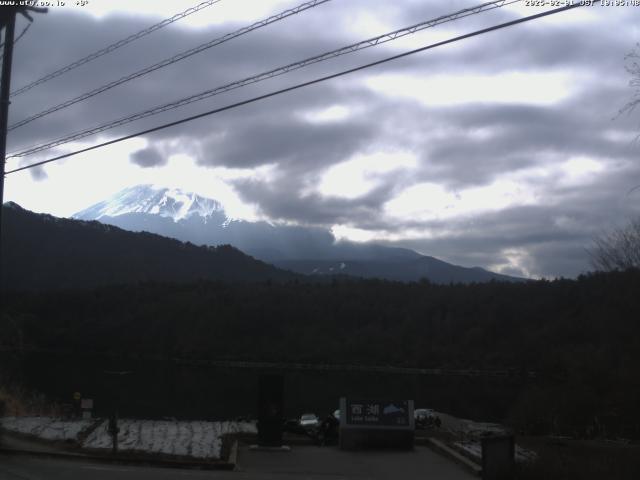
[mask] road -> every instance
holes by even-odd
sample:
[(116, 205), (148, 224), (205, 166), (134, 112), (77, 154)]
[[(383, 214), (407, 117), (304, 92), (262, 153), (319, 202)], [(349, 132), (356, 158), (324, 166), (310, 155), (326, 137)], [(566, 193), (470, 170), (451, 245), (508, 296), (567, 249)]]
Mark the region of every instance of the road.
[(1, 455), (0, 460), (0, 480), (85, 480), (89, 478), (93, 480), (136, 479), (145, 480), (196, 479), (213, 478), (226, 479), (235, 478), (232, 472), (213, 472), (197, 470), (181, 470), (166, 468), (158, 468), (96, 463), (74, 460), (64, 460), (23, 456), (17, 456)]
[(82, 460), (65, 460), (8, 455), (0, 455), (0, 480), (84, 480), (88, 478), (95, 480), (167, 480), (171, 479), (258, 480), (290, 480), (294, 478), (302, 478), (310, 480), (387, 480), (401, 478), (408, 480), (414, 479), (435, 478), (442, 480), (467, 480), (478, 479), (457, 465), (425, 447), (418, 446), (415, 450), (408, 452), (385, 451), (367, 452), (343, 452), (334, 447), (300, 447), (292, 447), (291, 452), (252, 452), (246, 446), (239, 450), (237, 471), (209, 471), (133, 466), (90, 462)]

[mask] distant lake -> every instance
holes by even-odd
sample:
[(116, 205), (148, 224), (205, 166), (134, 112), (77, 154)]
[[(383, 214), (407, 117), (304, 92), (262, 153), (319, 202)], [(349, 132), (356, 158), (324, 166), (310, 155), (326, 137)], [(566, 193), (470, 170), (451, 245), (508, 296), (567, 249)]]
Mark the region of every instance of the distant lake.
[[(417, 408), (424, 407), (466, 418), (487, 421), (502, 421), (517, 398), (523, 384), (520, 378), (472, 377), (318, 371), (283, 371), (180, 365), (171, 362), (143, 360), (116, 360), (108, 358), (50, 354), (28, 354), (20, 359), (10, 359), (8, 354), (0, 354), (4, 368), (16, 378), (21, 378), (27, 387), (43, 393), (61, 403), (71, 403), (73, 393), (77, 391), (85, 398), (94, 398), (94, 415), (106, 416), (114, 405), (119, 404), (120, 417), (159, 419), (166, 416), (184, 419), (220, 420), (244, 416), (255, 418), (257, 409), (258, 381), (260, 373), (283, 373), (285, 380), (285, 409), (287, 417), (297, 417), (304, 412), (312, 412), (324, 416), (338, 407), (338, 399), (342, 396), (364, 398), (414, 399)], [(103, 372), (132, 372), (120, 376)]]

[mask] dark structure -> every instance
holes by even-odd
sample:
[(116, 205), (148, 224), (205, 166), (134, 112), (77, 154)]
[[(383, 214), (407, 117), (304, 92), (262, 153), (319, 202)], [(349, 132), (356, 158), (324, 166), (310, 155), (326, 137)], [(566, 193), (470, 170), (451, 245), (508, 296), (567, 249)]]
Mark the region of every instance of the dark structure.
[(482, 450), (482, 480), (509, 480), (514, 478), (515, 466), (515, 441), (513, 435), (496, 435), (483, 438), (481, 442)]
[(284, 379), (283, 375), (273, 374), (262, 374), (259, 378), (258, 428), (258, 438), (259, 446), (276, 447), (282, 446), (283, 427), (284, 417)]

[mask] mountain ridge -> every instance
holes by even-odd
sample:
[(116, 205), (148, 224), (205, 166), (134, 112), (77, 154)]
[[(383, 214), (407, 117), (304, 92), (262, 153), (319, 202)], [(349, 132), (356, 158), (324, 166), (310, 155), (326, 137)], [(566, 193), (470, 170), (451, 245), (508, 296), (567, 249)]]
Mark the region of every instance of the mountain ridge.
[[(112, 197), (75, 214), (73, 218), (94, 219), (132, 231), (148, 231), (184, 241), (208, 245), (229, 244), (254, 257), (282, 268), (306, 275), (332, 275), (337, 273), (366, 278), (378, 278), (401, 281), (417, 281), (424, 278), (437, 283), (464, 283), (492, 281), (522, 281), (523, 279), (491, 272), (480, 267), (466, 267), (450, 264), (434, 257), (420, 254), (410, 249), (384, 246), (373, 243), (359, 243), (347, 241), (337, 241), (329, 230), (319, 227), (276, 225), (264, 221), (254, 222), (228, 218), (220, 202), (177, 189), (147, 185), (139, 185), (123, 190)], [(162, 203), (165, 198), (174, 198), (173, 208), (186, 214), (173, 215), (162, 210), (166, 205)], [(192, 209), (197, 196), (198, 202), (216, 206), (210, 209)]]
[(83, 289), (116, 284), (133, 284), (152, 281), (169, 282), (187, 282), (201, 280), (236, 282), (286, 281), (304, 278), (297, 274), (279, 269), (251, 257), (231, 245), (200, 246), (147, 232), (132, 232), (101, 222), (61, 218), (29, 211), (14, 203), (3, 205), (2, 256), (2, 284), (4, 289), (19, 290)]

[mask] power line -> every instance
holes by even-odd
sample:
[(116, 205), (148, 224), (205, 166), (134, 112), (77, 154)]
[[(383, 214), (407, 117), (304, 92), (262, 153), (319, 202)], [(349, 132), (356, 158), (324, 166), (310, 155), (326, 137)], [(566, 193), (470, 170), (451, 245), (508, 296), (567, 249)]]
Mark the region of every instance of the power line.
[(466, 39), (501, 29), (584, 6), (585, 4), (580, 2), (507, 22), (459, 36), (399, 54), (333, 74), (321, 77), (262, 95), (175, 121), (132, 134), (121, 137), (99, 144), (11, 170), (6, 172), (7, 175), (47, 164), (56, 161), (127, 140), (181, 124), (242, 106), (319, 83), (343, 76), (379, 65), (425, 51)]
[(317, 63), (394, 40), (438, 25), (521, 1), (522, 0), (500, 0), (485, 3), (453, 13), (422, 22), (415, 25), (384, 34), (284, 66), (215, 88), (172, 102), (109, 122), (98, 126), (73, 133), (61, 138), (39, 145), (30, 147), (18, 153), (11, 154), (8, 158), (22, 157), (45, 150), (111, 129), (131, 122), (180, 107), (251, 84), (266, 80)]
[[(430, 20), (409, 27), (385, 34), (332, 51), (319, 55), (251, 77), (188, 97), (165, 105), (120, 119), (105, 125), (100, 126), (83, 136), (91, 135), (127, 123), (191, 103), (253, 83), (257, 82), (296, 70), (305, 66), (383, 43), (444, 23), (522, 1), (520, 0), (500, 0), (489, 2)], [(65, 107), (99, 93), (130, 79), (152, 71), (155, 66), (151, 66), (147, 69), (104, 86), (24, 120), (11, 126), (9, 131), (47, 114)], [(72, 134), (72, 140), (82, 138)], [(160, 63), (171, 62), (171, 58)]]
[(311, 0), (296, 7), (289, 9), (248, 26), (178, 54), (172, 57), (163, 60), (136, 72), (129, 74), (76, 97), (61, 103), (13, 124), (9, 126), (8, 130), (11, 131), (35, 120), (80, 102), (104, 92), (124, 83), (143, 76), (162, 68), (192, 56), (203, 51), (231, 40), (232, 39), (304, 11), (328, 2), (332, 0)]
[(38, 79), (29, 84), (22, 87), (11, 93), (11, 97), (19, 95), (37, 86), (72, 70), (120, 48), (125, 45), (141, 38), (171, 24), (203, 9), (213, 5), (222, 0), (208, 0), (162, 21), (99, 50), (80, 59)]

